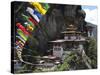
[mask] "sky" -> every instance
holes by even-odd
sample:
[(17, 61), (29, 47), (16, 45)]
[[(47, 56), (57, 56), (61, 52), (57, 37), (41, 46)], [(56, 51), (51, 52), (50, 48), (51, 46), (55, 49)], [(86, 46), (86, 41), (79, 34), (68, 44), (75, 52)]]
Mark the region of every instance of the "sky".
[(88, 6), (84, 5), (86, 6), (82, 6), (82, 8), (86, 13), (86, 18), (85, 19), (86, 21), (97, 25), (97, 7), (95, 6)]

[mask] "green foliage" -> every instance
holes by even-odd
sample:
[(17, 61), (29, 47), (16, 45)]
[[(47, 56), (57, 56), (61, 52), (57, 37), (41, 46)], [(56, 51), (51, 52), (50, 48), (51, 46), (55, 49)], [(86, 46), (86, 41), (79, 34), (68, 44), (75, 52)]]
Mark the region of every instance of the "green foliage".
[(75, 63), (77, 55), (75, 54), (77, 53), (72, 52), (72, 53), (65, 57), (63, 64), (59, 64), (57, 67), (57, 71), (63, 71), (70, 70), (70, 69), (72, 65), (72, 63)]
[(87, 54), (86, 52), (87, 56), (91, 59), (91, 61), (92, 68), (97, 68), (97, 43), (95, 38), (89, 38), (88, 49), (87, 50)]
[(65, 59), (64, 60), (63, 64), (59, 65), (58, 64), (57, 71), (64, 71), (72, 69), (79, 67), (81, 60), (80, 61), (81, 56), (80, 59), (77, 54), (78, 53), (72, 52), (68, 55), (67, 55)]
[(69, 69), (69, 64), (66, 62), (64, 62), (61, 66), (59, 70), (64, 71)]

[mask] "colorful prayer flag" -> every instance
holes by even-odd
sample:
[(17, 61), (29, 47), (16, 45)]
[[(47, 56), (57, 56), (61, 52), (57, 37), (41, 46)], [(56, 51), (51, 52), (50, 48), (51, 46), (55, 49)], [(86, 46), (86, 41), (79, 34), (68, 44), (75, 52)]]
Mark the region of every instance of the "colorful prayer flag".
[(37, 11), (41, 13), (43, 15), (45, 15), (46, 11), (39, 2), (31, 2), (31, 4), (35, 7)]

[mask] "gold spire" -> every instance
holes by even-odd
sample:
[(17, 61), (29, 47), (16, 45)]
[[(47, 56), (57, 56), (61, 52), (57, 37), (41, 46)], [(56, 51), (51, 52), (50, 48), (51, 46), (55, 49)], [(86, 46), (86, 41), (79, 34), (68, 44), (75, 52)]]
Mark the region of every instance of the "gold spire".
[(76, 28), (75, 26), (71, 24), (72, 25), (67, 26), (69, 27), (65, 29), (67, 29), (67, 31), (76, 31), (77, 30), (77, 26)]
[(68, 34), (72, 34), (76, 33), (77, 34), (81, 34), (81, 32), (77, 31), (77, 27), (75, 25), (72, 24), (68, 25), (67, 29), (66, 27), (67, 30), (63, 32), (60, 33)]

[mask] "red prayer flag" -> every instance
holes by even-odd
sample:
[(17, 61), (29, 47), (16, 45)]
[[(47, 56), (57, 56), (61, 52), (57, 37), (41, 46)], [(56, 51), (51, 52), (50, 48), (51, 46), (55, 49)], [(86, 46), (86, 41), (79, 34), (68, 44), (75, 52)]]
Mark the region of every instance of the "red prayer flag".
[(31, 18), (33, 17), (29, 17), (29, 20), (35, 25), (39, 24), (37, 23), (39, 22), (37, 22), (33, 19)]
[(20, 24), (22, 23), (17, 23), (16, 26), (20, 29), (27, 35), (29, 35), (29, 34), (23, 25)]

